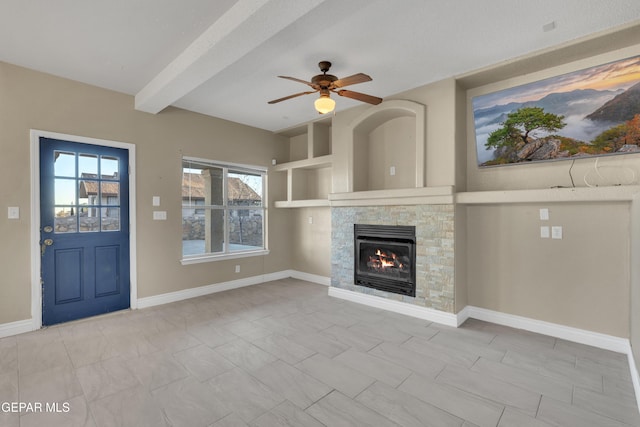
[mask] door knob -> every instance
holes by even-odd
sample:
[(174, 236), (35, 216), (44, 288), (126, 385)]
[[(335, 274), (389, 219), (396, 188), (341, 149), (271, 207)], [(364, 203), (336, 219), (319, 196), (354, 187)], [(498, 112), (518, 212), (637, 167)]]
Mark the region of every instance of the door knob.
[(45, 251), (47, 246), (49, 246), (53, 245), (53, 240), (51, 239), (44, 239), (41, 245), (41, 256), (44, 256)]

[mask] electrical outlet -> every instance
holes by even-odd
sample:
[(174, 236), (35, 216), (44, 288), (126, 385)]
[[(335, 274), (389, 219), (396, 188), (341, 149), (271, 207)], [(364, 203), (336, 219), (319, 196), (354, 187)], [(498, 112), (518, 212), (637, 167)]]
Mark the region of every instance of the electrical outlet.
[(153, 219), (156, 220), (166, 220), (167, 218), (167, 212), (165, 211), (153, 211)]
[(308, 222), (309, 224), (313, 224), (313, 217), (311, 216), (308, 217)]
[(240, 265), (235, 265), (235, 273), (239, 273), (240, 271)]
[(395, 166), (391, 166), (390, 169), (390, 176), (395, 176), (396, 172), (396, 170)]
[(158, 196), (153, 196), (152, 199), (152, 205), (155, 207), (160, 206), (160, 197)]

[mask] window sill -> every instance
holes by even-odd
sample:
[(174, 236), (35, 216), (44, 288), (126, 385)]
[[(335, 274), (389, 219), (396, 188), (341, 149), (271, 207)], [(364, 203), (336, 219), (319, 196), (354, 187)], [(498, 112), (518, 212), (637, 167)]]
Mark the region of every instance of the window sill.
[(267, 255), (271, 252), (265, 248), (260, 250), (239, 252), (235, 253), (229, 253), (218, 255), (209, 255), (197, 256), (186, 258), (181, 259), (180, 261), (182, 265), (188, 265), (209, 262), (219, 261), (242, 258)]

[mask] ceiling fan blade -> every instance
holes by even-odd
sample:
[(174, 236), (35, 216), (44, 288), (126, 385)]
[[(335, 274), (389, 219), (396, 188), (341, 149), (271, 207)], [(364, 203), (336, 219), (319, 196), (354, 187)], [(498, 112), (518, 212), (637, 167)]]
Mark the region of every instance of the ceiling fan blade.
[(369, 81), (373, 81), (371, 77), (367, 75), (362, 73), (358, 73), (344, 78), (339, 79), (333, 82), (332, 86), (335, 88), (339, 88), (344, 87), (350, 85), (361, 83)]
[(300, 96), (301, 96), (314, 93), (318, 91), (305, 91), (307, 92), (303, 92), (291, 95), (281, 98), (273, 100), (268, 102), (268, 104), (273, 104), (293, 98)]
[(280, 78), (286, 79), (294, 81), (305, 84), (315, 89), (317, 88), (310, 82), (300, 79), (294, 77), (284, 76), (277, 76)]
[(346, 90), (341, 90), (339, 91), (333, 91), (339, 95), (371, 104), (376, 105), (380, 104), (384, 99), (377, 97), (357, 92)]

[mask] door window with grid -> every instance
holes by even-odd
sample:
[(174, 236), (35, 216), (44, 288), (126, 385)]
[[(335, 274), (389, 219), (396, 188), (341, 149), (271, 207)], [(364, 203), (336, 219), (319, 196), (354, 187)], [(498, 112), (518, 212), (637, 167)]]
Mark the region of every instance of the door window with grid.
[(95, 232), (120, 230), (120, 185), (121, 177), (119, 169), (119, 160), (113, 156), (54, 151), (54, 191), (55, 213), (54, 217), (55, 233)]

